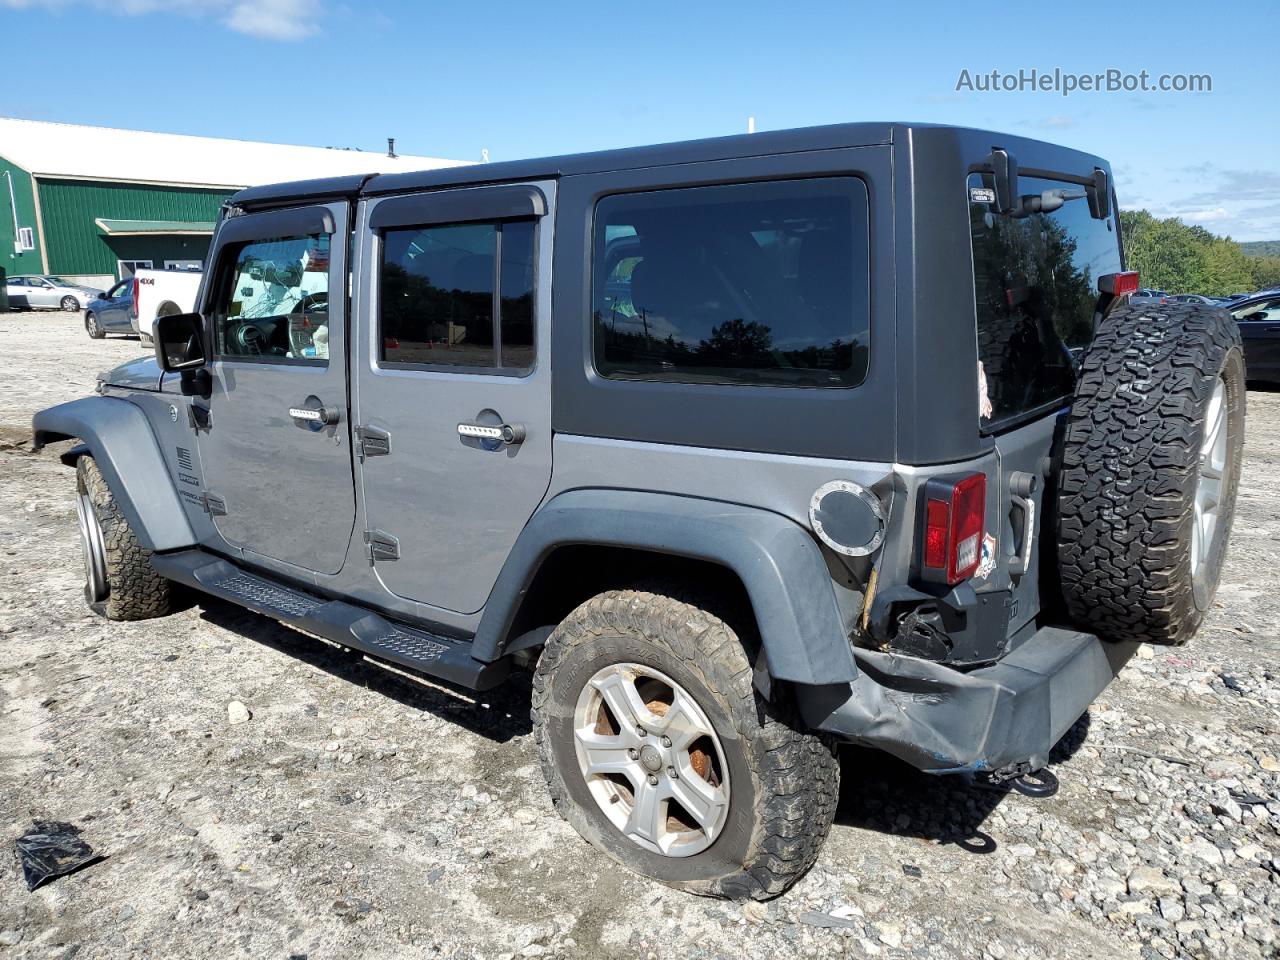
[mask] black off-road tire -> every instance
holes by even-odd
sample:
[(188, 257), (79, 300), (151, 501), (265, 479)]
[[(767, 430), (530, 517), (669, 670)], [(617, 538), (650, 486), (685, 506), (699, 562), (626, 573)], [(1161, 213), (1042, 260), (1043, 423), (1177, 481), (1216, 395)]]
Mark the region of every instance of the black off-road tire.
[[(1217, 587), (1234, 512), (1244, 434), (1245, 366), (1238, 326), (1224, 310), (1190, 303), (1119, 307), (1103, 319), (1086, 354), (1064, 437), (1058, 492), (1058, 559), (1067, 611), (1078, 624), (1108, 640), (1182, 645), (1194, 634), (1210, 606)], [(1219, 379), (1225, 384), (1227, 444), (1218, 525), (1199, 581), (1192, 577), (1191, 548), (1201, 449), (1206, 429), (1206, 412)]]
[(119, 507), (93, 457), (85, 455), (77, 461), (77, 490), (87, 495), (90, 507), (100, 526), (105, 557), (106, 597), (98, 598), (87, 595), (90, 608), (111, 621), (132, 621), (164, 616), (171, 612), (173, 603), (171, 582), (154, 572), (150, 560), (151, 552), (141, 546), (135, 533)]
[[(751, 661), (738, 636), (723, 620), (701, 607), (664, 593), (627, 590), (602, 593), (576, 608), (550, 635), (535, 670), (531, 714), (542, 767), (555, 807), (584, 838), (629, 869), (673, 887), (702, 895), (738, 899), (767, 899), (783, 893), (813, 865), (833, 821), (839, 792), (839, 769), (831, 741), (799, 728), (789, 705), (766, 701), (753, 689)], [(686, 688), (709, 718), (724, 749), (731, 789), (727, 822), (710, 847), (690, 857), (669, 857), (641, 848), (607, 820), (589, 792), (576, 759), (573, 725), (574, 708), (585, 684), (599, 669), (615, 663), (638, 663), (662, 672)]]

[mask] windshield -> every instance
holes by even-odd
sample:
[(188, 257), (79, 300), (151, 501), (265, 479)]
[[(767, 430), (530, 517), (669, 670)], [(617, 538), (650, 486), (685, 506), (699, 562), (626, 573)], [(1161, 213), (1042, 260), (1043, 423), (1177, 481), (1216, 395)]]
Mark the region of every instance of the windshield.
[(984, 383), (980, 382), (983, 430), (991, 431), (1063, 402), (1074, 390), (1080, 355), (1092, 337), (1099, 277), (1122, 271), (1119, 237), (1114, 218), (1094, 220), (1081, 188), (1059, 181), (1023, 176), (1018, 183), (1019, 195), (1041, 197), (1048, 191), (1065, 200), (1055, 210), (1014, 216), (995, 213), (993, 178), (987, 174), (971, 174), (968, 180), (975, 288), (978, 349)]
[(55, 285), (64, 286), (75, 286), (76, 284), (69, 280), (58, 276), (51, 276), (44, 278)]

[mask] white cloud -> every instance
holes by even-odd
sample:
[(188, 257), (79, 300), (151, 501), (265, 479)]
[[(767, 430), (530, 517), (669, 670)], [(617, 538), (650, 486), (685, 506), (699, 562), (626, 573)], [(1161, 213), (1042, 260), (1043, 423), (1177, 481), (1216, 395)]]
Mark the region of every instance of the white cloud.
[(1183, 220), (1194, 222), (1213, 222), (1225, 220), (1231, 216), (1225, 208), (1221, 207), (1208, 209), (1184, 211), (1177, 214)]
[(261, 38), (292, 41), (301, 39), (318, 31), (319, 5), (311, 0), (248, 0), (235, 3), (224, 22), (232, 30)]
[(115, 14), (135, 16), (150, 14), (177, 14), (190, 17), (214, 17), (235, 32), (270, 40), (295, 41), (317, 33), (324, 12), (320, 0), (0, 0), (0, 8), (19, 9), (62, 9), (74, 6), (89, 6)]

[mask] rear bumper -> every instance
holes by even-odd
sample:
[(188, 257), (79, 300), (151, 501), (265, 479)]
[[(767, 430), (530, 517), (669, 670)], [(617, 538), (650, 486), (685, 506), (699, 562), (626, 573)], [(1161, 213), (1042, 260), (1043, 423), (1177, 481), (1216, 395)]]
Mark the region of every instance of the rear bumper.
[(861, 672), (853, 683), (810, 688), (799, 698), (807, 724), (852, 742), (878, 747), (926, 771), (940, 774), (990, 772), (1024, 761), (1034, 770), (1045, 766), (1050, 750), (1129, 660), (1139, 645), (1132, 643), (1105, 643), (1091, 634), (1045, 626), (996, 665), (964, 673), (929, 661), (892, 654), (861, 650), (854, 652)]

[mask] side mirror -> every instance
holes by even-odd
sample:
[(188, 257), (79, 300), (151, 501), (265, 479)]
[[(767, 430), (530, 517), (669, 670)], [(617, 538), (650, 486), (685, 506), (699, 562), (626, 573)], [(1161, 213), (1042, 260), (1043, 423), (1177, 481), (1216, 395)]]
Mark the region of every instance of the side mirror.
[(172, 372), (197, 369), (204, 366), (206, 362), (203, 319), (198, 312), (157, 317), (153, 325), (153, 336), (157, 360), (163, 371)]

